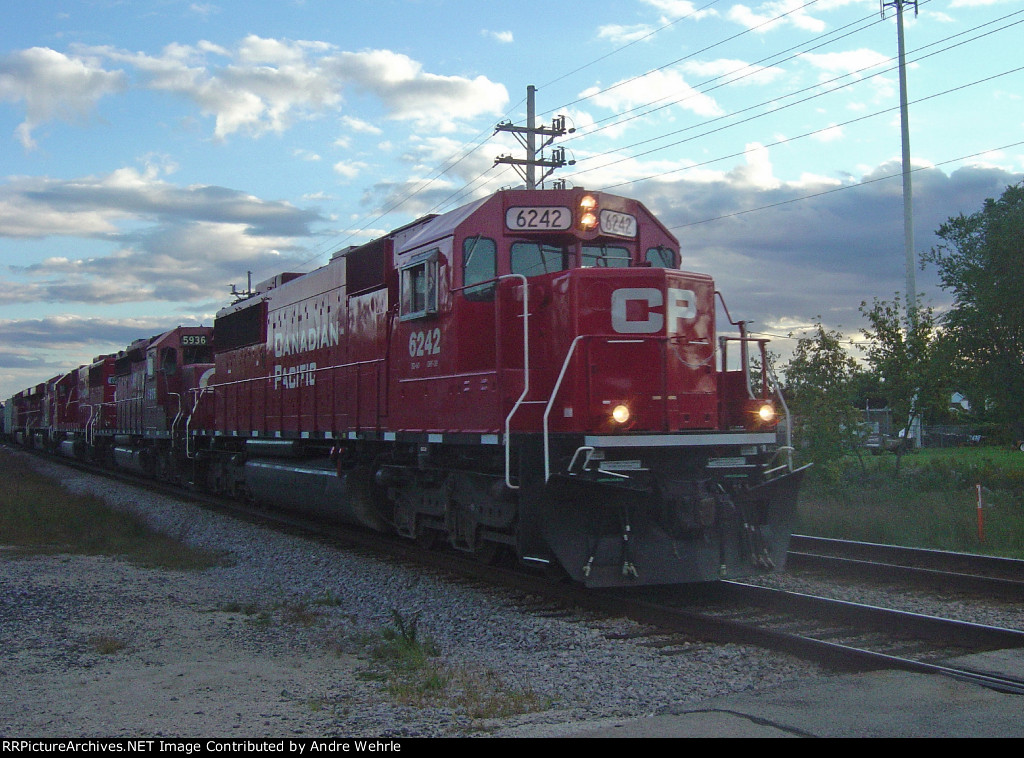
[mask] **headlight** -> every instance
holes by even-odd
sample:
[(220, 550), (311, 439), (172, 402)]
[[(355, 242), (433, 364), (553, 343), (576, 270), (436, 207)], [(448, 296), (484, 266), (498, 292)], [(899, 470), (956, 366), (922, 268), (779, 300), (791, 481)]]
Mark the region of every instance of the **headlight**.
[(597, 207), (597, 201), (595, 197), (589, 194), (582, 197), (579, 204), (580, 212), (580, 226), (582, 230), (587, 231), (593, 229), (597, 226), (598, 220), (595, 211)]
[(769, 402), (759, 406), (758, 413), (759, 418), (762, 422), (769, 423), (775, 420), (776, 416), (774, 407)]
[(620, 404), (614, 408), (611, 415), (614, 421), (619, 424), (623, 424), (627, 423), (630, 417), (630, 411), (627, 405)]

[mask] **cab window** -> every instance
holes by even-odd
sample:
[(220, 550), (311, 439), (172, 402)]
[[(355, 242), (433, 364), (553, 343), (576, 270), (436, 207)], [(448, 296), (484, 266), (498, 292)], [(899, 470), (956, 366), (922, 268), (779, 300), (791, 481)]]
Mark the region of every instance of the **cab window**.
[(565, 270), (569, 267), (570, 255), (565, 245), (556, 245), (539, 242), (516, 242), (511, 245), (511, 272), (529, 277)]
[(400, 296), (400, 320), (422, 318), (437, 313), (437, 285), (438, 251), (434, 250), (422, 257), (418, 257), (413, 263), (401, 269), (400, 276), (401, 291)]
[(581, 250), (581, 267), (630, 267), (630, 251), (625, 247), (602, 245), (598, 246), (584, 245)]
[(676, 268), (677, 266), (675, 250), (662, 246), (658, 247), (648, 249), (646, 255), (646, 260), (652, 267), (667, 268)]
[(161, 372), (168, 376), (176, 373), (177, 369), (177, 352), (174, 347), (163, 348), (161, 362)]
[[(496, 276), (496, 243), (491, 239), (478, 236), (464, 240), (463, 247), (462, 269), (463, 273), (464, 297), (469, 300), (476, 301), (488, 301), (493, 300), (495, 286), (493, 281)], [(477, 284), (481, 282), (489, 282), (486, 284)]]

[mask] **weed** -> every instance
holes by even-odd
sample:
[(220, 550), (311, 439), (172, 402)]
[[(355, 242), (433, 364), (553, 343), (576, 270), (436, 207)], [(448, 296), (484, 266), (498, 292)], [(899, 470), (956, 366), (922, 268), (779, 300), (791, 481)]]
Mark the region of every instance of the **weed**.
[(217, 610), (227, 613), (241, 613), (247, 616), (255, 615), (259, 610), (257, 603), (228, 602), (221, 605)]
[(360, 680), (381, 682), (392, 701), (408, 706), (448, 708), (466, 715), (475, 721), (541, 710), (550, 707), (550, 701), (529, 689), (510, 686), (494, 672), (487, 670), (481, 671), (465, 666), (454, 666), (445, 662), (433, 640), (421, 634), (419, 628), (419, 614), (408, 617), (393, 609), (392, 623), (366, 639), (370, 647), (371, 668), (356, 675)]
[(88, 645), (90, 649), (99, 654), (104, 655), (111, 655), (121, 651), (127, 647), (127, 643), (114, 637), (105, 635), (92, 636), (88, 641)]
[(341, 606), (343, 603), (342, 599), (328, 589), (320, 596), (310, 601), (313, 603), (320, 606), (333, 607)]
[(305, 601), (299, 600), (294, 601), (285, 601), (282, 605), (282, 618), (285, 623), (294, 624), (307, 627), (314, 625), (319, 620), (321, 613), (319, 610), (312, 609), (308, 607)]

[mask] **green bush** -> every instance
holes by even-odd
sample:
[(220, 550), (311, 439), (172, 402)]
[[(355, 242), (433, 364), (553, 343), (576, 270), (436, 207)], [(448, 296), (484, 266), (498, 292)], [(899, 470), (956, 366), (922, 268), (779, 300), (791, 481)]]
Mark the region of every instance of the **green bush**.
[[(996, 448), (959, 448), (916, 451), (904, 456), (897, 470), (895, 455), (880, 456), (861, 461), (851, 456), (811, 470), (801, 493), (798, 531), (811, 535), (939, 549), (985, 553), (1024, 558), (1024, 453)], [(978, 523), (978, 485), (982, 485), (982, 529)]]

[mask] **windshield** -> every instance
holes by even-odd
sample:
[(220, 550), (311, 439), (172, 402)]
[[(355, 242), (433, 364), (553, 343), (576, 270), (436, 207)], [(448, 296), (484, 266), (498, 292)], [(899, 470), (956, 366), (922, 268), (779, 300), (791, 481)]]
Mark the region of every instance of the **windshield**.
[(567, 246), (540, 242), (514, 242), (511, 247), (511, 272), (529, 277), (569, 269), (570, 255)]
[(598, 246), (590, 245), (583, 245), (581, 252), (581, 267), (629, 267), (631, 262), (630, 253), (626, 247), (602, 245)]

